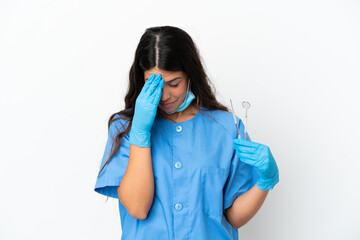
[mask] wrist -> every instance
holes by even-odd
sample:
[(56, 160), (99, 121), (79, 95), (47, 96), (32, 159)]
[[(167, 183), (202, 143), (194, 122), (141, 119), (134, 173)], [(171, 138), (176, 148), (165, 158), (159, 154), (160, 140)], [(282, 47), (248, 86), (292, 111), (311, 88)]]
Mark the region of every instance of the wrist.
[(141, 130), (133, 127), (131, 127), (129, 134), (129, 140), (130, 144), (136, 145), (140, 147), (150, 147), (151, 145), (151, 133), (148, 131)]
[(261, 175), (256, 184), (259, 189), (263, 191), (267, 191), (272, 190), (279, 181), (279, 173), (277, 170), (274, 176), (270, 178), (263, 175)]

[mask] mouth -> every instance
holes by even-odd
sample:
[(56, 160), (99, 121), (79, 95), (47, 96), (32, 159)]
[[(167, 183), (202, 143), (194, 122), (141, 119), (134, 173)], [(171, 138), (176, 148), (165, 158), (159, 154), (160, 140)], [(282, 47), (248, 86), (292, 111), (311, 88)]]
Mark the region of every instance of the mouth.
[(167, 103), (163, 104), (165, 103), (160, 103), (160, 106), (164, 108), (168, 108), (172, 106), (176, 101), (175, 101), (171, 103)]

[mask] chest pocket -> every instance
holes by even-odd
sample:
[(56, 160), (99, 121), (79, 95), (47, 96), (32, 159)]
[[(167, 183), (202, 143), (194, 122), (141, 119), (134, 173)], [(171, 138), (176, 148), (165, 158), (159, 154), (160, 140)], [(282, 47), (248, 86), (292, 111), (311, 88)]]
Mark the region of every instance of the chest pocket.
[(218, 218), (222, 217), (223, 211), (223, 188), (225, 184), (228, 174), (229, 170), (221, 168), (215, 167), (201, 167), (201, 182), (202, 204), (202, 208), (203, 212), (209, 216)]

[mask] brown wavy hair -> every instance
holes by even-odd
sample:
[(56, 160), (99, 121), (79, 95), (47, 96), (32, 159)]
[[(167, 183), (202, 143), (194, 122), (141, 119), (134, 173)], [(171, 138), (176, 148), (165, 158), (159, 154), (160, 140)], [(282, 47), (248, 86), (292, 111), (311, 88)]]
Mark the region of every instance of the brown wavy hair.
[[(122, 138), (127, 135), (131, 128), (135, 105), (136, 100), (144, 85), (144, 72), (155, 67), (167, 71), (182, 71), (186, 73), (191, 80), (191, 90), (196, 97), (191, 104), (197, 108), (201, 106), (205, 107), (205, 110), (221, 110), (230, 112), (228, 108), (216, 100), (215, 93), (216, 92), (213, 84), (208, 77), (204, 69), (198, 49), (190, 36), (183, 30), (179, 28), (170, 26), (149, 27), (142, 36), (135, 52), (134, 60), (130, 69), (128, 89), (125, 98), (125, 109), (111, 115), (108, 121), (108, 130), (110, 130), (111, 123), (119, 119), (126, 119), (129, 123), (127, 127), (122, 126), (123, 131), (116, 133), (112, 145), (110, 155), (99, 172), (98, 177), (103, 169), (115, 154), (119, 148)], [(117, 114), (122, 117), (113, 118)], [(159, 114), (159, 107), (156, 113)]]

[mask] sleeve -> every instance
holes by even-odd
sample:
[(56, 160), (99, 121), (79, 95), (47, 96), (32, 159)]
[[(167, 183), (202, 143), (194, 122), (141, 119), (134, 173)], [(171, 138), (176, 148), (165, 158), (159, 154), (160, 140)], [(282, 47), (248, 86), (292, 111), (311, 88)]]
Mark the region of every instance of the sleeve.
[[(97, 179), (94, 190), (96, 192), (109, 197), (118, 198), (117, 187), (119, 186), (127, 168), (128, 163), (129, 159), (130, 146), (129, 141), (129, 136), (128, 134), (121, 139), (121, 143), (115, 155), (109, 161), (100, 174)], [(110, 126), (108, 137), (103, 156), (100, 166), (99, 171), (103, 166), (107, 160), (110, 154), (113, 141), (117, 134), (122, 131), (126, 129), (126, 125), (127, 120), (123, 119), (118, 119), (120, 120), (113, 121)], [(118, 114), (114, 117), (119, 116)]]
[[(260, 176), (258, 169), (243, 162), (239, 160), (241, 159), (237, 156), (235, 148), (233, 151), (230, 168), (229, 175), (225, 184), (224, 189), (224, 210), (230, 207), (236, 199), (238, 197), (249, 190), (255, 185), (257, 181)], [(244, 126), (241, 120), (238, 117), (238, 124), (242, 140), (244, 136)], [(247, 140), (251, 140), (249, 135), (247, 133)], [(236, 136), (237, 138), (237, 131)]]

